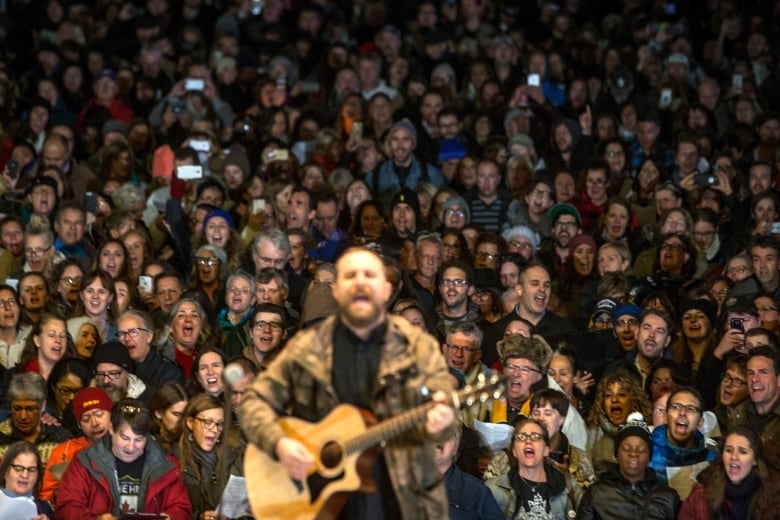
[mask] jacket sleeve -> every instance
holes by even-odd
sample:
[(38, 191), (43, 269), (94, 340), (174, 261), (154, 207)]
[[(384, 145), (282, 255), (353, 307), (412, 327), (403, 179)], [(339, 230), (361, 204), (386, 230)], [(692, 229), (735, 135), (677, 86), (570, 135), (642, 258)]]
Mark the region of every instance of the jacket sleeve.
[(594, 520), (596, 516), (593, 499), (593, 491), (596, 486), (594, 485), (587, 489), (579, 504), (576, 517), (579, 520)]
[(99, 514), (110, 513), (109, 507), (104, 511), (96, 511), (100, 504), (96, 504), (95, 493), (91, 493), (91, 487), (99, 485), (84, 466), (79, 457), (74, 457), (62, 477), (56, 501), (55, 516), (56, 520), (70, 520), (95, 519)]
[(678, 520), (710, 520), (710, 515), (709, 508), (705, 497), (703, 484), (697, 482), (693, 487), (691, 492), (683, 503), (679, 511)]
[(290, 390), (288, 382), (291, 366), (294, 361), (294, 345), (288, 344), (269, 367), (257, 377), (244, 396), (238, 411), (238, 415), (248, 440), (275, 458), (275, 448), (279, 439), (284, 436), (284, 432), (276, 420), (289, 400)]
[[(170, 520), (191, 520), (192, 508), (188, 494), (181, 476), (178, 462), (171, 454), (166, 457), (175, 465), (175, 469), (171, 469), (170, 481), (164, 488), (159, 496), (161, 500), (159, 511), (169, 515)], [(156, 511), (146, 511), (149, 512), (158, 512)]]

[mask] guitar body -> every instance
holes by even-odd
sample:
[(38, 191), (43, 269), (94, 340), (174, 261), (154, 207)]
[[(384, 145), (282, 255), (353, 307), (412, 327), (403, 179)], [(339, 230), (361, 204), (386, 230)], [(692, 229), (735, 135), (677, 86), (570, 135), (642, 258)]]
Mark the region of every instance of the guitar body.
[(296, 481), (290, 478), (282, 464), (250, 443), (246, 449), (244, 471), (247, 480), (247, 491), (254, 516), (259, 520), (303, 520), (336, 518), (350, 493), (360, 490), (373, 491), (370, 475), (375, 451), (344, 453), (342, 448), (345, 441), (366, 431), (366, 423), (359, 409), (349, 405), (340, 405), (319, 423), (310, 423), (290, 416), (278, 420), (286, 435), (302, 443), (314, 456), (315, 462), (306, 481)]
[[(376, 486), (371, 477), (373, 465), (381, 443), (423, 423), (433, 403), (429, 402), (394, 415), (377, 424), (369, 413), (349, 405), (341, 405), (335, 408), (318, 424), (290, 417), (279, 418), (278, 422), (285, 434), (303, 444), (312, 455), (315, 461), (304, 482), (291, 479), (283, 465), (250, 443), (245, 454), (244, 471), (249, 499), (254, 517), (259, 520), (329, 520), (336, 519), (350, 494), (357, 491), (372, 493), (376, 491)], [(457, 409), (490, 399), (497, 399), (502, 391), (501, 377), (494, 375), (488, 383), (481, 379), (477, 385), (452, 394), (450, 404)]]

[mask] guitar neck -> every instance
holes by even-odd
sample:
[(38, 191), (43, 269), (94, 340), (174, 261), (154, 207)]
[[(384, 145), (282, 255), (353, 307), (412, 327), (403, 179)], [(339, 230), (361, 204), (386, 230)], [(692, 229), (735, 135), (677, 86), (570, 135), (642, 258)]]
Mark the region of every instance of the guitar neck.
[[(433, 407), (436, 403), (429, 401), (409, 410), (400, 413), (371, 427), (365, 432), (345, 442), (344, 448), (348, 454), (360, 453), (381, 442), (392, 438), (413, 428), (426, 420), (428, 410)], [(484, 401), (491, 397), (491, 393), (501, 387), (501, 378), (494, 376), (492, 380), (488, 383), (483, 382), (474, 388), (467, 387), (458, 392), (452, 392), (449, 396), (449, 403), (456, 408), (471, 406), (476, 400)]]

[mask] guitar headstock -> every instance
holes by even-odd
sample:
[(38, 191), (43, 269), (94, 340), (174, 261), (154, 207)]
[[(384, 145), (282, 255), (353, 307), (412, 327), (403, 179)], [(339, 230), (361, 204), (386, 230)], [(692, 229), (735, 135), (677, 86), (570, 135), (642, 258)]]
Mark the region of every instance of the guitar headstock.
[(504, 391), (506, 378), (499, 374), (494, 373), (488, 379), (483, 374), (479, 374), (476, 383), (472, 385), (467, 385), (461, 390), (453, 394), (453, 406), (457, 408), (465, 407), (469, 407), (478, 402), (483, 403), (491, 399), (498, 399)]

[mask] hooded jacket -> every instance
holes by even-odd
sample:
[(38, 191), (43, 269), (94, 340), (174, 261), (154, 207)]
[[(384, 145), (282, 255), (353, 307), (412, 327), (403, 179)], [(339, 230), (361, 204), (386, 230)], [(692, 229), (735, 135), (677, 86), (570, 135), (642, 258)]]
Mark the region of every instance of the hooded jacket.
[[(62, 478), (56, 504), (56, 520), (69, 520), (94, 519), (103, 514), (110, 513), (116, 517), (120, 516), (118, 485), (116, 481), (116, 461), (111, 449), (111, 435), (105, 437), (88, 448), (79, 452), (69, 465)], [(189, 520), (191, 516), (191, 506), (178, 464), (173, 456), (167, 456), (151, 437), (147, 437), (145, 451), (145, 461), (142, 473), (138, 504), (144, 504), (142, 513), (164, 513), (170, 516), (170, 520)]]

